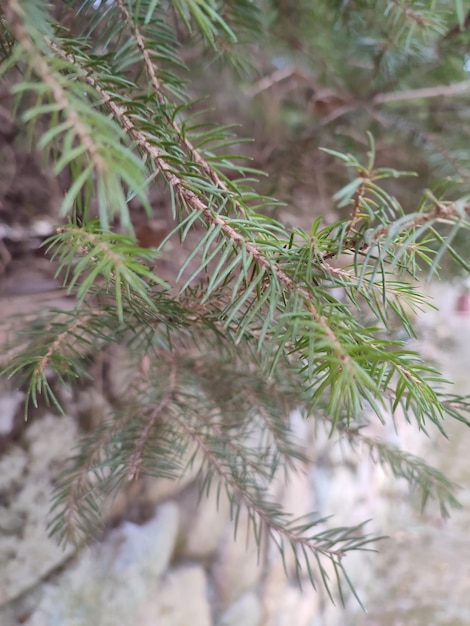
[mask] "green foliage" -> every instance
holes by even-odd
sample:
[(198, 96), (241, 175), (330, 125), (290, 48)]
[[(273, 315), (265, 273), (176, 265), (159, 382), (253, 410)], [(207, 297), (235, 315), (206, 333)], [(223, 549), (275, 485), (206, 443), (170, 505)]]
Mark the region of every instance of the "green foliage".
[[(366, 549), (373, 540), (361, 527), (325, 529), (325, 519), (295, 520), (275, 502), (269, 489), (277, 472), (303, 456), (303, 448), (292, 436), (287, 415), (296, 407), (355, 445), (367, 446), (374, 458), (421, 491), (422, 500), (437, 499), (443, 513), (456, 504), (455, 486), (423, 461), (361, 433), (366, 419), (393, 420), (400, 414), (426, 433), (430, 423), (445, 433), (445, 419), (461, 419), (470, 406), (466, 399), (448, 397), (444, 378), (396, 335), (414, 336), (413, 314), (428, 304), (420, 282), (425, 271), (435, 276), (446, 253), (465, 272), (470, 266), (452, 241), (469, 226), (466, 185), (448, 195), (427, 191), (413, 209), (403, 206), (389, 185), (408, 180), (403, 172), (381, 165), (372, 133), (378, 117), (364, 114), (364, 101), (392, 104), (379, 120), (386, 127), (393, 115), (399, 133), (421, 123), (418, 115), (393, 102), (394, 86), (417, 89), (454, 63), (451, 52), (444, 58), (445, 37), (454, 22), (466, 23), (462, 2), (268, 2), (156, 1), (70, 2), (59, 10), (37, 0), (7, 0), (0, 12), (1, 79), (16, 99), (16, 108), (34, 146), (52, 162), (55, 174), (66, 172), (71, 179), (60, 210), (65, 221), (45, 246), (77, 303), (72, 313), (52, 311), (4, 372), (27, 380), (30, 400), (37, 405), (39, 393), (58, 406), (61, 401), (48, 380), (49, 369), (72, 386), (86, 374), (86, 359), (114, 344), (127, 346), (130, 362), (129, 384), (108, 420), (83, 439), (57, 489), (51, 531), (62, 541), (80, 542), (98, 531), (103, 498), (142, 473), (176, 479), (196, 464), (203, 489), (225, 490), (230, 498), (235, 526), (241, 506), (247, 507), (258, 546), (264, 532), (274, 539), (282, 554), (291, 549), (299, 578), (305, 568), (314, 586), (320, 581), (334, 598), (326, 565), (329, 560), (342, 597), (341, 581), (355, 591), (343, 567), (342, 556), (350, 550)], [(260, 174), (237, 155), (239, 142), (226, 125), (210, 126), (189, 95), (192, 87), (184, 60), (187, 50), (224, 68), (228, 65), (250, 77), (246, 56), (284, 54), (305, 64), (319, 57), (318, 77), (333, 76), (344, 94), (359, 84), (362, 92), (342, 104), (350, 118), (336, 135), (326, 133), (328, 149), (319, 157), (342, 161), (345, 183), (333, 196), (344, 218), (329, 224), (314, 218), (310, 229), (290, 228), (272, 217), (273, 200), (261, 194), (253, 176)], [(178, 260), (173, 285), (160, 275), (159, 252), (140, 247), (134, 235), (129, 202), (138, 200), (150, 215), (149, 190), (162, 183), (175, 224), (170, 236), (191, 244), (191, 252)], [(355, 73), (340, 70), (346, 54), (354, 62)], [(409, 70), (416, 63), (431, 70), (425, 74)], [(467, 150), (459, 158), (459, 166), (467, 171)], [(266, 32), (269, 45), (257, 47)], [(89, 208), (94, 200), (98, 206), (96, 217)], [(330, 111), (324, 126), (334, 121)]]

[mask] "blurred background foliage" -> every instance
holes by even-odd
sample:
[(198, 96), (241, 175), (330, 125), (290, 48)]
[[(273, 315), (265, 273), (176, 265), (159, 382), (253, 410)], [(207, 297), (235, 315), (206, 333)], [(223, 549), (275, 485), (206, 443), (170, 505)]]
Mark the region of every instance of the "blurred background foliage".
[[(416, 172), (419, 176), (384, 182), (384, 188), (397, 198), (408, 212), (415, 209), (426, 187), (452, 200), (470, 193), (469, 103), (470, 93), (470, 2), (466, 0), (255, 0), (192, 2), (143, 2), (141, 10), (163, 16), (157, 35), (162, 38), (159, 62), (163, 89), (195, 115), (194, 124), (233, 124), (234, 142), (229, 154), (232, 159), (242, 153), (252, 158), (252, 166), (268, 174), (256, 182), (257, 191), (274, 196), (288, 206), (272, 205), (271, 213), (291, 225), (308, 227), (314, 216), (323, 215), (329, 223), (340, 217), (332, 197), (349, 176), (336, 158), (319, 151), (321, 147), (352, 154), (367, 152), (367, 130), (373, 133), (376, 143), (376, 166)], [(77, 37), (92, 37), (96, 59), (112, 56), (116, 73), (123, 71), (139, 83), (139, 58), (126, 36), (116, 4), (105, 0), (67, 1), (50, 7), (56, 20)], [(0, 43), (5, 53), (9, 44), (8, 35)], [(167, 75), (164, 56), (174, 47), (175, 52), (167, 57)], [(240, 146), (236, 139), (250, 139)], [(97, 15), (90, 20), (90, 11)]]
[(180, 36), (185, 47), (183, 56), (190, 68), (191, 89), (195, 97), (201, 98), (199, 108), (212, 107), (221, 122), (239, 124), (238, 136), (255, 137), (257, 141), (243, 148), (253, 157), (255, 166), (270, 173), (269, 178), (260, 180), (259, 189), (287, 202), (288, 208), (274, 208), (275, 213), (295, 224), (307, 225), (314, 215), (323, 214), (330, 222), (338, 216), (332, 197), (348, 176), (335, 159), (319, 150), (322, 146), (341, 152), (357, 152), (361, 145), (367, 150), (366, 131), (372, 132), (376, 140), (377, 165), (416, 172), (419, 177), (388, 181), (385, 186), (410, 211), (415, 209), (424, 188), (447, 189), (452, 198), (470, 192), (469, 102), (470, 94), (470, 30), (469, 3), (448, 0), (420, 2), (400, 0), (318, 0), (274, 0), (245, 4), (258, 7), (263, 36), (256, 28), (251, 39), (249, 29), (245, 32), (246, 45), (237, 47), (238, 63), (232, 62), (231, 69), (204, 54), (185, 33)]

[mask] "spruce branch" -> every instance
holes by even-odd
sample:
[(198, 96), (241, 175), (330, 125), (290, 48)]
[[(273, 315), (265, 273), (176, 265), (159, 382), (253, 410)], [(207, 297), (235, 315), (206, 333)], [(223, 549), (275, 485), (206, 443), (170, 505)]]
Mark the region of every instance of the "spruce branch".
[[(122, 106), (116, 104), (112, 98), (100, 84), (89, 74), (83, 78), (102, 96), (103, 100), (125, 129), (135, 140), (137, 144), (156, 164), (178, 197), (195, 212), (203, 217), (208, 224), (219, 228), (222, 233), (237, 247), (242, 247), (251, 255), (258, 265), (266, 270), (275, 279), (284, 285), (288, 291), (299, 294), (305, 302), (306, 306), (329, 340), (339, 359), (345, 363), (349, 362), (349, 357), (343, 350), (340, 342), (325, 318), (320, 313), (312, 300), (311, 294), (305, 289), (299, 286), (281, 269), (270, 261), (258, 248), (255, 244), (247, 240), (220, 215), (216, 213), (195, 193), (184, 184), (180, 178), (176, 175), (158, 147), (150, 142), (145, 134), (137, 128)], [(77, 63), (73, 56), (63, 51), (56, 44), (50, 43), (59, 55), (73, 63)]]
[[(463, 213), (470, 216), (470, 203), (463, 208), (455, 203), (449, 202), (447, 203), (437, 203), (434, 208), (422, 213), (416, 213), (408, 216), (401, 221), (398, 234), (418, 228), (422, 226), (436, 222), (442, 222), (447, 223), (454, 220), (461, 221)], [(378, 228), (373, 235), (374, 243), (380, 239), (389, 236), (392, 229), (396, 229), (396, 223)]]
[[(76, 289), (79, 302), (83, 302), (87, 295), (92, 284), (96, 283), (99, 277), (105, 279), (106, 287), (113, 286), (119, 321), (123, 323), (123, 294), (127, 293), (141, 300), (150, 309), (154, 308), (155, 304), (148, 294), (149, 285), (157, 285), (161, 288), (168, 289), (168, 285), (151, 270), (158, 255), (155, 250), (138, 247), (130, 236), (100, 231), (92, 221), (85, 228), (72, 225), (57, 228), (56, 234), (45, 242), (53, 260), (59, 259), (58, 272), (65, 269), (68, 290)], [(74, 265), (73, 270), (69, 271), (77, 252), (80, 258), (79, 262)]]
[[(316, 554), (332, 559), (341, 559), (345, 553), (345, 549), (333, 549), (329, 546), (334, 542), (323, 540), (322, 535), (305, 536), (305, 532), (325, 520), (318, 520), (312, 523), (298, 524), (298, 522), (286, 519), (286, 515), (277, 503), (267, 500), (267, 495), (258, 481), (254, 482), (248, 481), (248, 477), (242, 469), (243, 475), (239, 476), (232, 463), (223, 460), (220, 454), (215, 451), (220, 445), (220, 432), (218, 433), (211, 428), (211, 434), (203, 436), (186, 418), (178, 415), (177, 420), (182, 430), (191, 441), (195, 442), (202, 453), (207, 464), (231, 489), (236, 500), (246, 505), (249, 511), (253, 512), (272, 536), (277, 536), (292, 544), (302, 546)], [(229, 441), (225, 441), (225, 445), (232, 447), (236, 458), (240, 455), (240, 448)], [(259, 531), (255, 531), (255, 535), (259, 535)], [(350, 536), (350, 540), (356, 539)]]
[(105, 173), (108, 169), (107, 163), (100, 153), (99, 149), (87, 127), (81, 118), (77, 110), (70, 101), (68, 90), (61, 85), (56, 73), (52, 71), (45, 57), (41, 55), (32, 40), (28, 31), (24, 25), (24, 11), (18, 0), (7, 0), (5, 12), (17, 41), (21, 44), (28, 54), (28, 60), (44, 83), (49, 86), (55, 101), (68, 120), (80, 139), (81, 143), (86, 149), (98, 173)]
[[(207, 162), (200, 153), (193, 145), (174, 118), (169, 115), (166, 111), (166, 101), (162, 94), (162, 86), (155, 70), (155, 67), (150, 54), (146, 46), (144, 37), (138, 27), (137, 22), (133, 20), (124, 4), (123, 0), (115, 0), (124, 18), (135, 38), (138, 47), (142, 56), (143, 61), (153, 89), (153, 94), (162, 107), (165, 117), (169, 125), (175, 132), (179, 140), (187, 150), (190, 156), (201, 169), (214, 183), (219, 189), (228, 194), (232, 193), (224, 182), (219, 175)], [(231, 202), (242, 216), (246, 214), (245, 208), (231, 195)]]
[(113, 434), (113, 429), (104, 425), (100, 429), (82, 440), (79, 451), (70, 459), (68, 469), (57, 484), (52, 504), (51, 513), (52, 517), (48, 525), (49, 533), (57, 538), (59, 544), (70, 543), (77, 546), (95, 536), (102, 526), (102, 481), (103, 477), (102, 466), (105, 456), (106, 447), (109, 443)]
[(362, 202), (367, 189), (367, 179), (363, 178), (354, 195), (354, 199), (350, 217), (348, 222), (344, 236), (346, 240), (349, 238), (355, 227), (357, 222), (361, 219), (361, 214)]
[(401, 11), (406, 17), (414, 22), (421, 27), (427, 27), (429, 24), (423, 16), (423, 14), (413, 9), (401, 0), (391, 0), (391, 3)]
[(135, 443), (134, 450), (128, 462), (128, 481), (139, 479), (142, 467), (142, 460), (144, 448), (150, 438), (150, 434), (160, 420), (164, 419), (164, 415), (168, 407), (175, 397), (177, 385), (177, 373), (176, 360), (173, 358), (166, 360), (169, 369), (167, 377), (167, 384), (165, 392), (156, 406), (148, 411), (150, 415), (146, 416), (145, 424), (140, 433), (138, 438)]
[(421, 493), (421, 501), (423, 510), (427, 501), (431, 498), (439, 504), (441, 515), (446, 519), (450, 514), (450, 509), (462, 508), (456, 495), (460, 487), (446, 478), (443, 474), (427, 463), (424, 459), (405, 451), (394, 445), (388, 443), (377, 437), (373, 437), (363, 433), (361, 427), (352, 429), (339, 424), (338, 429), (355, 449), (360, 443), (367, 448), (373, 462), (389, 468), (395, 478), (402, 478), (406, 480), (411, 489), (419, 489)]

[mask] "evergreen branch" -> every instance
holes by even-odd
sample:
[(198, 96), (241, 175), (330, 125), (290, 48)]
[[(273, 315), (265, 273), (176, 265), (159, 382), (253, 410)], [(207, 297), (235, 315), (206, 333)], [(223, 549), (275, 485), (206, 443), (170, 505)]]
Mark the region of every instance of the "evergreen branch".
[[(434, 201), (434, 208), (424, 211), (407, 215), (400, 219), (378, 227), (370, 233), (369, 232), (366, 240), (362, 237), (345, 239), (343, 243), (343, 250), (348, 250), (356, 252), (358, 254), (363, 254), (373, 249), (383, 239), (389, 240), (392, 235), (396, 238), (403, 233), (410, 232), (428, 225), (430, 227), (437, 222), (448, 223), (454, 221), (461, 222), (464, 214), (470, 216), (470, 205), (466, 205), (462, 208), (461, 203), (443, 202)], [(320, 257), (324, 262), (337, 256), (338, 250), (332, 252), (320, 253)], [(330, 273), (340, 275), (341, 271), (327, 264), (326, 267)], [(365, 194), (361, 193), (361, 201)], [(383, 252), (380, 258), (383, 259)], [(410, 245), (409, 240), (406, 245)]]
[[(34, 406), (38, 407), (38, 395), (44, 395), (47, 401), (51, 401), (61, 413), (62, 408), (56, 396), (47, 379), (47, 368), (49, 367), (58, 374), (61, 380), (74, 379), (85, 374), (81, 363), (84, 351), (79, 348), (84, 345), (87, 350), (92, 344), (92, 339), (97, 339), (93, 331), (87, 324), (90, 320), (90, 315), (86, 313), (76, 316), (70, 324), (62, 320), (63, 313), (56, 313), (42, 331), (36, 331), (37, 340), (22, 348), (21, 352), (13, 356), (7, 366), (2, 370), (2, 374), (12, 377), (20, 374), (22, 379), (28, 380), (28, 388), (25, 404), (25, 419), (27, 415), (28, 405), (31, 399)], [(96, 350), (102, 343), (95, 341)]]
[[(373, 236), (373, 242), (376, 243), (380, 238), (389, 237), (392, 229), (398, 234), (407, 231), (418, 228), (425, 225), (440, 221), (445, 222), (455, 219), (462, 220), (462, 209), (455, 203), (437, 203), (435, 207), (427, 212), (411, 214), (401, 221), (399, 225), (399, 229), (396, 229), (396, 223), (381, 227), (375, 230)], [(470, 216), (470, 205), (466, 205), (463, 211)]]
[[(98, 231), (95, 224), (89, 223), (85, 229), (70, 225), (58, 228), (56, 235), (48, 239), (45, 243), (52, 252), (52, 259), (59, 258), (59, 272), (63, 269), (67, 269), (68, 286), (69, 290), (78, 285), (77, 295), (80, 302), (85, 299), (92, 284), (101, 276), (105, 279), (107, 285), (113, 285), (119, 321), (123, 322), (123, 293), (126, 292), (139, 299), (151, 310), (155, 305), (149, 296), (148, 291), (149, 284), (157, 285), (166, 290), (169, 286), (142, 262), (153, 263), (157, 255), (155, 250), (137, 247), (133, 240), (125, 235)], [(72, 276), (68, 277), (69, 269), (77, 251), (82, 259), (73, 268)]]
[(408, 6), (404, 5), (402, 0), (390, 0), (405, 16), (415, 22), (418, 26), (423, 27), (428, 26), (428, 23), (422, 13), (414, 10)]
[(301, 453), (297, 446), (290, 445), (288, 432), (285, 424), (281, 422), (275, 423), (272, 416), (268, 412), (261, 402), (257, 402), (252, 391), (248, 388), (247, 393), (248, 399), (252, 400), (257, 409), (259, 416), (263, 421), (277, 449), (282, 456), (286, 470), (295, 470), (296, 466), (296, 461), (300, 460), (305, 461), (306, 459), (305, 455)]
[(355, 193), (351, 213), (346, 229), (344, 236), (346, 240), (353, 230), (356, 224), (361, 218), (361, 207), (363, 199), (367, 189), (367, 179), (363, 178)]
[[(306, 296), (310, 307), (310, 311), (313, 317), (322, 326), (321, 321), (324, 321), (323, 330), (328, 329), (331, 333), (329, 337), (330, 341), (334, 342), (336, 337), (324, 317), (319, 315), (317, 310), (311, 302), (311, 297), (310, 293), (302, 287), (299, 287), (292, 278), (276, 265), (272, 265), (269, 260), (260, 249), (251, 242), (247, 242), (229, 223), (218, 215), (214, 215), (207, 204), (200, 200), (192, 191), (185, 188), (181, 181), (178, 177), (174, 176), (173, 185), (180, 194), (190, 204), (192, 203), (192, 208), (201, 211), (210, 220), (215, 220), (221, 231), (236, 243), (248, 250), (259, 264), (272, 269), (277, 278), (290, 286), (292, 290)], [(157, 158), (160, 169), (166, 169), (168, 175), (169, 167), (167, 162), (158, 150)], [(346, 363), (349, 357), (342, 347), (339, 339), (335, 345), (342, 356), (339, 357)], [(125, 111), (122, 107), (118, 107), (119, 112), (128, 119), (134, 131), (136, 130), (129, 117), (125, 115)], [(148, 145), (151, 149), (155, 147), (149, 144), (145, 146), (148, 153)], [(191, 196), (185, 195), (185, 191), (192, 195)]]
[(360, 442), (369, 449), (371, 458), (374, 462), (389, 467), (395, 478), (404, 478), (412, 488), (420, 487), (422, 494), (422, 505), (423, 509), (430, 496), (439, 503), (441, 513), (446, 519), (449, 515), (449, 507), (457, 508), (461, 506), (456, 497), (456, 492), (460, 487), (448, 480), (443, 474), (427, 463), (424, 459), (405, 451), (378, 438), (369, 436), (362, 433), (362, 429), (351, 429), (340, 425), (339, 429), (353, 446)]
[[(129, 138), (120, 126), (98, 110), (91, 102), (98, 97), (83, 81), (78, 81), (76, 67), (50, 50), (51, 36), (48, 16), (42, 7), (29, 0), (28, 5), (33, 13), (25, 12), (16, 0), (6, 6), (13, 22), (17, 40), (16, 51), (9, 64), (22, 60), (21, 49), (26, 53), (28, 66), (39, 77), (40, 81), (21, 81), (11, 90), (18, 93), (31, 92), (37, 96), (38, 103), (29, 107), (23, 118), (26, 123), (37, 122), (38, 118), (49, 118), (50, 127), (41, 137), (39, 144), (45, 154), (51, 149), (61, 152), (60, 157), (55, 159), (54, 172), (57, 176), (66, 168), (74, 172), (73, 181), (63, 199), (61, 210), (64, 215), (81, 206), (84, 216), (89, 217), (89, 200), (95, 191), (102, 226), (109, 230), (110, 219), (119, 214), (122, 224), (128, 231), (133, 232), (124, 188), (128, 188), (128, 195), (137, 196), (147, 208), (145, 169), (144, 164), (132, 151), (126, 148)], [(41, 19), (47, 22), (47, 32), (40, 31), (36, 22)], [(40, 104), (45, 95), (51, 99), (52, 103)], [(39, 13), (37, 20), (33, 20), (34, 12)]]
[(134, 450), (128, 462), (128, 481), (135, 480), (139, 478), (142, 466), (142, 460), (144, 448), (154, 427), (162, 418), (165, 411), (174, 399), (176, 391), (177, 373), (175, 358), (167, 359), (169, 367), (166, 389), (159, 402), (155, 407), (150, 410), (145, 425), (142, 429), (135, 443)]
[(70, 460), (71, 466), (56, 486), (51, 513), (55, 514), (48, 525), (49, 533), (57, 538), (59, 543), (71, 543), (77, 547), (85, 539), (89, 539), (91, 532), (94, 536), (103, 523), (96, 493), (99, 488), (95, 481), (99, 476), (104, 458), (104, 452), (112, 436), (112, 430), (108, 425), (103, 425), (97, 433), (96, 428), (92, 434), (81, 441), (81, 450)]
[[(193, 160), (201, 169), (217, 186), (221, 190), (230, 194), (230, 190), (214, 169), (213, 169), (196, 149), (177, 123), (175, 119), (168, 114), (165, 107), (166, 101), (162, 94), (162, 87), (156, 73), (154, 65), (149, 52), (145, 44), (144, 37), (138, 27), (136, 22), (132, 20), (130, 15), (122, 0), (115, 0), (125, 20), (134, 36), (142, 56), (143, 61), (152, 86), (154, 95), (162, 107), (165, 117), (169, 125), (175, 132), (179, 140), (187, 150)], [(245, 208), (235, 198), (231, 197), (231, 202), (242, 215), (246, 214)]]
[[(0, 73), (13, 83), (12, 94), (30, 94), (37, 100), (22, 115), (44, 156), (55, 163), (54, 173), (70, 172), (71, 185), (61, 208), (64, 214), (86, 207), (92, 198), (99, 203), (101, 231), (95, 228), (84, 209), (83, 229), (66, 225), (49, 241), (54, 257), (80, 301), (70, 318), (55, 318), (34, 334), (32, 343), (9, 365), (8, 371), (29, 376), (30, 396), (55, 397), (45, 373), (51, 367), (61, 383), (86, 374), (86, 359), (104, 345), (124, 343), (143, 370), (131, 377), (131, 389), (123, 391), (112, 419), (83, 442), (58, 487), (52, 531), (76, 541), (98, 526), (99, 497), (144, 473), (175, 479), (185, 473), (186, 452), (196, 450), (189, 463), (202, 459), (200, 474), (207, 489), (215, 475), (226, 485), (235, 524), (242, 505), (248, 510), (250, 527), (259, 545), (261, 533), (275, 540), (284, 559), (285, 545), (291, 547), (298, 576), (304, 558), (313, 586), (312, 559), (331, 598), (325, 560), (331, 560), (341, 596), (342, 555), (367, 544), (360, 527), (310, 532), (326, 520), (294, 520), (270, 497), (269, 486), (280, 464), (301, 456), (284, 417), (292, 406), (324, 411), (317, 417), (342, 430), (372, 409), (381, 420), (399, 410), (422, 430), (429, 419), (444, 433), (443, 416), (469, 423), (459, 412), (468, 408), (463, 400), (441, 395), (442, 375), (388, 334), (394, 314), (410, 336), (414, 333), (407, 305), (420, 306), (427, 297), (399, 278), (416, 280), (421, 260), (435, 269), (445, 251), (468, 270), (451, 245), (458, 229), (468, 226), (469, 206), (465, 197), (453, 203), (435, 199), (430, 192), (418, 211), (409, 215), (379, 181), (403, 175), (387, 168), (373, 169), (374, 143), (370, 135), (367, 166), (346, 152), (356, 131), (335, 133), (327, 142), (356, 176), (333, 197), (339, 208), (349, 208), (349, 219), (322, 227), (318, 217), (308, 234), (300, 229), (292, 233), (278, 221), (255, 212), (275, 205), (248, 187), (250, 169), (219, 153), (229, 143), (226, 126), (208, 131), (180, 115), (188, 110), (175, 104), (186, 99), (176, 70), (183, 67), (176, 44), (180, 22), (224, 56), (225, 44), (220, 35), (233, 42), (243, 37), (262, 2), (243, 0), (226, 3), (179, 0), (172, 4), (174, 19), (165, 14), (165, 2), (120, 0), (98, 6), (91, 0), (82, 2), (83, 19), (55, 24), (52, 9), (35, 0), (7, 0), (6, 20), (0, 19), (0, 48), (11, 25), (18, 44)], [(347, 3), (312, 2), (285, 3), (296, 13), (282, 37), (292, 51), (303, 55), (306, 32), (311, 49), (321, 51), (326, 78), (337, 85), (370, 85), (372, 96), (357, 119), (362, 125), (385, 118), (377, 107), (404, 101), (399, 113), (405, 118), (411, 100), (463, 94), (467, 88), (464, 74), (449, 62), (441, 73), (453, 84), (416, 89), (426, 68), (429, 81), (442, 69), (433, 67), (436, 39), (451, 12), (403, 1)], [(130, 239), (107, 231), (118, 201), (124, 223), (129, 199), (136, 195), (150, 214), (145, 176), (151, 180), (160, 174), (170, 190), (175, 229), (183, 241), (201, 223), (205, 231), (183, 262), (176, 283), (186, 281), (178, 296), (164, 293), (149, 251), (143, 251)], [(453, 487), (423, 461), (371, 438), (364, 440), (374, 460), (391, 467), (392, 473), (439, 500), (444, 516), (455, 502)], [(365, 103), (338, 98), (339, 108), (322, 119), (317, 128)], [(281, 68), (254, 88), (270, 88), (290, 75)], [(275, 46), (263, 48), (259, 43), (254, 52), (273, 68)], [(419, 119), (441, 126), (441, 110), (435, 115), (430, 106)], [(455, 120), (449, 126), (465, 152), (466, 137)], [(283, 131), (296, 137), (300, 123), (282, 120)], [(347, 268), (329, 261), (344, 252), (354, 262)], [(19, 79), (11, 69), (16, 62), (34, 75)], [(221, 171), (237, 170), (243, 178), (232, 182)], [(305, 102), (299, 115), (309, 127), (311, 118)], [(434, 225), (450, 225), (450, 235), (443, 237)], [(192, 282), (205, 271), (209, 277), (196, 288)], [(391, 94), (391, 85), (405, 85), (411, 89)], [(390, 149), (391, 132), (378, 136)], [(340, 29), (339, 6), (348, 28)], [(67, 36), (83, 28), (86, 36)]]
[[(238, 247), (243, 247), (255, 260), (260, 267), (264, 268), (290, 291), (298, 294), (303, 298), (310, 313), (322, 329), (340, 359), (345, 363), (349, 360), (334, 332), (325, 318), (321, 315), (312, 301), (311, 294), (305, 289), (299, 286), (281, 269), (266, 258), (254, 243), (248, 241), (229, 224), (221, 215), (213, 213), (208, 205), (197, 195), (191, 190), (187, 188), (168, 163), (157, 146), (151, 143), (143, 132), (137, 128), (122, 106), (117, 105), (106, 91), (92, 76), (87, 75), (83, 78), (102, 96), (103, 101), (120, 121), (123, 127), (131, 135), (142, 150), (152, 158), (175, 192), (192, 210), (204, 217), (207, 223), (219, 227), (222, 233)], [(73, 57), (52, 43), (51, 45), (60, 56), (76, 63)]]
[[(335, 550), (330, 548), (330, 541), (322, 540), (321, 533), (317, 542), (315, 536), (311, 537), (302, 536), (302, 532), (312, 527), (311, 523), (295, 527), (295, 521), (291, 521), (292, 529), (283, 520), (286, 514), (282, 512), (276, 503), (263, 500), (247, 489), (246, 477), (240, 482), (233, 467), (227, 467), (213, 450), (207, 438), (203, 437), (183, 416), (178, 416), (177, 420), (182, 430), (191, 441), (195, 442), (209, 465), (223, 480), (226, 485), (230, 486), (233, 492), (261, 521), (273, 536), (278, 535), (290, 543), (304, 547), (314, 553), (333, 559), (341, 560), (345, 553), (343, 549)], [(258, 483), (255, 491), (259, 493), (263, 490)], [(317, 520), (316, 525), (325, 520)]]
[(106, 161), (101, 155), (97, 146), (92, 136), (80, 117), (76, 109), (71, 103), (67, 91), (60, 83), (43, 56), (39, 54), (37, 48), (32, 41), (27, 30), (24, 25), (24, 12), (18, 0), (7, 0), (6, 9), (6, 14), (13, 31), (18, 41), (28, 53), (29, 61), (44, 83), (50, 87), (53, 96), (58, 106), (62, 110), (77, 134), (80, 138), (82, 144), (86, 149), (98, 173), (105, 173), (108, 169)]

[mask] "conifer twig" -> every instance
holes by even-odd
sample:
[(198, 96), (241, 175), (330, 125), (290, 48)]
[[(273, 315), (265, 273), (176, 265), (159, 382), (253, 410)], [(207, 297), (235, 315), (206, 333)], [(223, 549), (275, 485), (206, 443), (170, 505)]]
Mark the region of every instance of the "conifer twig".
[[(320, 314), (312, 300), (311, 295), (306, 289), (299, 285), (279, 267), (268, 260), (254, 243), (248, 241), (218, 214), (212, 212), (207, 204), (191, 190), (186, 187), (165, 159), (157, 146), (149, 142), (147, 136), (135, 126), (123, 107), (115, 103), (110, 94), (90, 75), (86, 74), (84, 78), (102, 97), (104, 102), (121, 123), (123, 128), (133, 137), (140, 148), (152, 158), (177, 195), (182, 198), (191, 209), (199, 213), (208, 223), (220, 228), (224, 235), (238, 247), (244, 247), (248, 253), (252, 256), (258, 265), (266, 269), (271, 274), (275, 275), (288, 291), (299, 294), (305, 302), (308, 310), (327, 336), (339, 359), (344, 363), (349, 362), (349, 357), (342, 347), (337, 337), (325, 318)], [(52, 48), (63, 58), (76, 65), (76, 60), (71, 54), (64, 51), (53, 42), (49, 42)]]
[(166, 389), (157, 405), (149, 410), (149, 414), (136, 442), (135, 441), (134, 450), (129, 460), (128, 469), (128, 480), (130, 481), (138, 479), (140, 475), (144, 448), (149, 438), (150, 434), (158, 422), (163, 419), (164, 414), (174, 398), (176, 390), (177, 372), (175, 358), (167, 359), (169, 367)]
[(71, 104), (65, 90), (56, 78), (43, 58), (38, 52), (30, 38), (28, 33), (23, 24), (22, 19), (23, 9), (17, 0), (7, 0), (5, 11), (16, 37), (18, 41), (28, 53), (29, 59), (38, 75), (39, 75), (46, 85), (50, 87), (52, 94), (56, 102), (69, 120), (86, 149), (89, 154), (92, 161), (98, 172), (106, 172), (107, 168), (105, 159), (99, 154), (99, 150), (92, 136), (82, 121), (77, 111)]
[[(162, 90), (160, 82), (157, 76), (153, 62), (145, 44), (144, 38), (136, 24), (132, 19), (122, 0), (115, 0), (126, 22), (133, 33), (140, 51), (153, 88), (153, 92), (158, 101), (162, 106), (164, 114), (169, 124), (176, 133), (180, 142), (185, 146), (195, 163), (199, 165), (204, 173), (222, 190), (230, 194), (230, 192), (226, 184), (202, 156), (183, 132), (175, 120), (169, 116), (165, 110), (165, 100), (162, 94)], [(243, 215), (246, 213), (244, 208), (235, 198), (231, 197), (231, 201), (238, 211)]]
[(464, 94), (470, 90), (470, 80), (444, 85), (399, 91), (388, 92), (376, 94), (371, 100), (372, 104), (385, 104), (404, 101), (444, 97), (449, 97)]
[(227, 469), (215, 454), (213, 454), (208, 443), (193, 426), (191, 426), (188, 420), (183, 417), (178, 416), (177, 419), (183, 431), (187, 433), (188, 437), (197, 444), (209, 465), (215, 469), (218, 475), (222, 477), (230, 486), (234, 493), (248, 508), (255, 512), (257, 516), (269, 530), (271, 534), (277, 533), (281, 537), (288, 541), (302, 546), (315, 552), (331, 558), (335, 558), (339, 560), (344, 556), (345, 552), (341, 550), (333, 550), (328, 548), (320, 542), (316, 542), (288, 528), (282, 523), (277, 521), (267, 512), (265, 508), (250, 491), (241, 488), (232, 471)]

